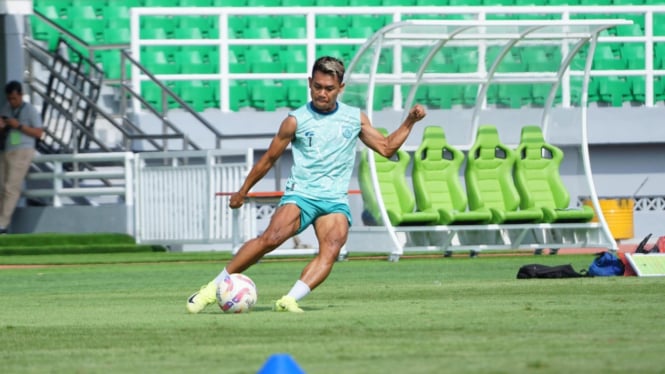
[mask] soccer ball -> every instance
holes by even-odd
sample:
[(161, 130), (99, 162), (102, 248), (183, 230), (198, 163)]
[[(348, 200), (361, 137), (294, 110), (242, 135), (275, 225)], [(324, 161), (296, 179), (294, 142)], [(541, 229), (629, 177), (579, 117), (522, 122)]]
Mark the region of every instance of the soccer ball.
[(249, 312), (252, 307), (257, 301), (257, 292), (255, 284), (248, 276), (238, 273), (234, 273), (225, 279), (219, 285), (217, 289), (217, 301), (220, 308), (224, 313), (242, 313)]

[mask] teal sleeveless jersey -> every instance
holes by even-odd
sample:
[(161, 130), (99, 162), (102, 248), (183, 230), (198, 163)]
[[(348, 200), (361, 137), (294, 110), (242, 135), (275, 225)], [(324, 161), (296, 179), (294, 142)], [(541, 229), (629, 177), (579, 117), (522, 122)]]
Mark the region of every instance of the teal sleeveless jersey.
[(338, 102), (336, 111), (329, 113), (319, 113), (309, 103), (289, 113), (297, 122), (296, 134), (292, 142), (293, 165), (290, 176), (286, 184), (285, 195), (298, 195), (314, 199), (344, 202), (348, 201), (347, 196), (349, 184), (355, 162), (356, 146), (361, 126), (360, 109)]

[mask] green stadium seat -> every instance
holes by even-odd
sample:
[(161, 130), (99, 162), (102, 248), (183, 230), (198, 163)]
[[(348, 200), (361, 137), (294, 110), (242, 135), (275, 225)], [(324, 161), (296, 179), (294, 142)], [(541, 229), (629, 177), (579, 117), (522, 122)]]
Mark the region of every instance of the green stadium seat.
[(140, 35), (140, 39), (169, 39), (170, 37), (166, 29), (162, 28), (143, 28), (139, 30)]
[(437, 85), (428, 87), (426, 103), (430, 107), (442, 109), (450, 109), (454, 105), (461, 104), (463, 100), (462, 98), (464, 86), (462, 85)]
[(611, 104), (613, 106), (618, 107), (622, 106), (624, 101), (631, 101), (631, 97), (630, 84), (626, 81), (625, 77), (620, 77), (610, 76), (608, 77), (598, 77), (598, 83), (599, 101)]
[[(107, 79), (112, 79), (116, 80), (121, 78), (121, 55), (120, 51), (114, 50), (105, 51), (102, 57), (102, 63), (104, 74)], [(127, 59), (125, 64), (126, 74), (126, 79), (131, 78), (131, 63)]]
[[(434, 225), (439, 219), (439, 213), (432, 211), (426, 212), (416, 211), (415, 196), (406, 179), (406, 170), (410, 160), (410, 155), (400, 148), (391, 160), (375, 152), (374, 160), (380, 192), (390, 223), (395, 226), (406, 225)], [(383, 222), (378, 206), (376, 193), (373, 187), (368, 154), (371, 150), (365, 148), (361, 153), (358, 169), (358, 181), (365, 210), (372, 216), (377, 223), (382, 224)], [(382, 134), (387, 135), (387, 130), (383, 128), (377, 128)]]
[(302, 39), (306, 38), (306, 32), (307, 32), (305, 27), (283, 27), (280, 33), (280, 38), (283, 39)]
[(129, 44), (131, 40), (131, 32), (128, 26), (121, 28), (107, 28), (104, 30), (103, 39), (105, 44)]
[(501, 105), (513, 108), (518, 108), (531, 103), (531, 84), (500, 84), (497, 88), (497, 103)]
[(246, 7), (247, 5), (247, 0), (212, 0), (212, 6), (217, 7), (227, 6), (232, 7)]
[(183, 7), (208, 7), (213, 6), (213, 1), (211, 0), (179, 0), (179, 5)]
[(621, 49), (621, 53), (622, 59), (627, 65), (627, 69), (644, 69), (646, 63), (645, 48), (642, 43), (624, 43)]
[(478, 6), (483, 5), (481, 0), (449, 0), (449, 4), (447, 5), (454, 6)]
[(654, 80), (654, 102), (660, 102), (665, 100), (665, 80), (661, 77), (655, 77)]
[(367, 39), (372, 35), (375, 33), (376, 29), (375, 29), (371, 27), (352, 27), (348, 29), (347, 36), (350, 38)]
[(178, 27), (178, 22), (177, 18), (172, 17), (160, 16), (144, 16), (140, 18), (140, 24), (141, 32), (152, 29), (163, 29), (169, 37), (173, 36), (173, 35)]
[(564, 156), (563, 151), (559, 148), (546, 142), (539, 126), (526, 126), (522, 128), (520, 144), (516, 151), (518, 156), (515, 166), (514, 181), (520, 196), (520, 208), (524, 210), (539, 209), (543, 211), (543, 222), (550, 223), (583, 222), (588, 222), (595, 216), (592, 208), (586, 205), (581, 208), (569, 208), (570, 196), (561, 178), (559, 170)]
[(73, 27), (69, 29), (70, 32), (78, 37), (85, 42), (91, 45), (95, 45), (101, 43), (94, 29), (90, 27)]
[(630, 87), (630, 91), (632, 96), (632, 100), (636, 102), (645, 103), (646, 101), (646, 80), (644, 76), (632, 76), (627, 78), (627, 83)]
[(654, 48), (653, 52), (654, 58), (654, 69), (661, 69), (665, 68), (665, 43), (660, 42), (662, 43), (654, 43)]
[(419, 6), (444, 6), (449, 5), (449, 1), (447, 0), (416, 0), (416, 5)]
[[(154, 83), (149, 81), (142, 81), (141, 84), (141, 94), (144, 99), (153, 107), (160, 112), (162, 111), (162, 92), (161, 88)], [(167, 96), (167, 108), (170, 109), (177, 107), (178, 105)]]
[(315, 4), (315, 0), (282, 0), (282, 6), (288, 7), (289, 6), (314, 6)]
[[(581, 103), (582, 81), (582, 77), (574, 76), (576, 77), (570, 77), (570, 83), (571, 103), (575, 105), (580, 105)], [(599, 89), (598, 91), (599, 82), (598, 77), (592, 77), (589, 82), (588, 95), (588, 103), (597, 102), (599, 99)]]
[(247, 6), (252, 7), (263, 7), (261, 6), (277, 7), (281, 6), (281, 0), (247, 0)]
[(202, 29), (198, 28), (186, 28), (179, 27), (175, 31), (172, 38), (179, 39), (204, 39), (204, 35)]
[[(40, 12), (41, 13), (47, 18), (51, 20), (56, 20), (60, 18), (59, 8), (52, 4), (38, 4), (40, 5), (35, 4), (34, 7), (35, 10)], [(34, 17), (34, 19), (39, 19), (36, 17)]]
[(244, 34), (247, 39), (248, 31), (266, 28), (269, 32), (270, 37), (277, 37), (281, 31), (282, 27), (282, 18), (278, 16), (268, 16), (264, 15), (260, 16), (247, 16), (247, 28)]
[(185, 51), (180, 51), (176, 57), (176, 62), (180, 67), (180, 72), (184, 74), (212, 74), (218, 72), (218, 65), (215, 61), (210, 61), (198, 50), (183, 50)]
[(306, 16), (304, 15), (287, 15), (282, 17), (282, 27), (285, 28), (306, 28), (307, 20)]
[(286, 87), (287, 93), (287, 106), (291, 108), (297, 108), (305, 104), (309, 101), (309, 92), (308, 81), (300, 79), (298, 80), (284, 80), (282, 84)]
[(491, 223), (520, 223), (537, 222), (543, 219), (542, 210), (534, 208), (520, 210), (520, 197), (513, 180), (513, 169), (517, 157), (514, 151), (500, 142), (496, 126), (484, 125), (479, 127), (474, 144), (469, 151), (465, 173), (466, 187), (470, 210), (491, 212), (492, 218)]
[(278, 108), (287, 106), (286, 98), (286, 94), (284, 87), (271, 80), (254, 80), (248, 82), (250, 105), (258, 110), (265, 111), (273, 111)]
[(90, 4), (86, 5), (73, 6), (69, 7), (67, 11), (67, 17), (70, 21), (74, 23), (84, 19), (97, 19), (98, 17), (94, 7)]
[(52, 51), (56, 48), (59, 37), (59, 34), (56, 29), (47, 24), (35, 16), (31, 16), (31, 28), (32, 34), (34, 39), (42, 41), (46, 43), (46, 48), (51, 51)]
[(298, 73), (307, 72), (309, 68), (307, 61), (306, 52), (303, 47), (299, 46), (292, 46), (292, 49), (283, 50), (279, 52), (279, 56), (278, 59), (283, 66), (285, 72), (290, 73)]
[(631, 24), (627, 25), (621, 25), (615, 26), (616, 35), (619, 36), (623, 37), (638, 36), (644, 36), (644, 32), (639, 24)]
[(382, 4), (382, 0), (349, 0), (349, 5), (352, 6), (381, 6)]
[(141, 53), (140, 58), (141, 64), (147, 68), (152, 74), (176, 74), (180, 73), (180, 66), (171, 59), (164, 50), (147, 50)]
[(180, 5), (180, 0), (143, 0), (144, 6), (149, 7), (176, 7)]
[(109, 29), (115, 28), (117, 26), (129, 28), (130, 26), (130, 8), (123, 4), (109, 3), (104, 7), (102, 12), (104, 21)]
[(349, 18), (350, 19), (348, 27), (352, 28), (367, 27), (377, 30), (390, 23), (391, 23), (391, 17), (382, 15), (350, 15)]
[(482, 0), (482, 5), (487, 6), (510, 6), (514, 4), (514, 0)]
[(611, 47), (606, 45), (598, 45), (594, 55), (592, 68), (596, 70), (621, 70), (626, 68), (627, 62), (619, 57), (615, 55)]
[[(547, 83), (536, 83), (538, 84), (533, 84), (531, 89), (532, 103), (537, 106), (544, 106), (548, 97), (549, 93), (551, 89), (551, 84)], [(555, 95), (554, 104), (561, 103), (562, 99), (561, 93), (561, 89), (560, 87)]]
[(417, 1), (413, 0), (382, 0), (382, 4), (380, 5), (387, 6), (415, 6)]
[[(318, 29), (337, 29), (339, 32), (339, 34), (344, 34), (348, 29), (350, 25), (348, 17), (344, 16), (340, 17), (339, 15), (317, 15), (315, 18), (315, 25), (318, 33)], [(332, 37), (337, 37), (336, 35)]]
[(186, 103), (196, 111), (201, 112), (205, 109), (213, 106), (214, 96), (213, 89), (215, 88), (206, 82), (196, 81), (182, 81), (177, 83), (177, 90), (179, 95), (182, 99)]
[(71, 3), (70, 8), (81, 7), (86, 7), (91, 6), (98, 17), (101, 17), (103, 12), (103, 8), (105, 7), (106, 3), (105, 1), (100, 1), (80, 0), (71, 0)]
[(418, 211), (429, 212), (436, 212), (439, 217), (437, 223), (443, 225), (455, 224), (488, 223), (491, 219), (491, 212), (487, 210), (477, 211), (468, 211), (466, 194), (459, 177), (459, 173), (464, 161), (464, 156), (463, 152), (448, 144), (442, 127), (436, 126), (429, 126), (424, 129), (422, 140), (414, 155), (413, 161), (412, 182)]
[[(414, 104), (419, 104), (429, 106), (428, 101), (428, 94), (429, 88), (428, 86), (420, 85), (417, 90), (414, 99)], [(411, 87), (402, 84), (401, 88), (403, 101), (402, 106), (406, 106), (406, 101)]]
[(340, 7), (349, 6), (349, 0), (315, 0), (315, 5), (318, 6), (338, 6)]

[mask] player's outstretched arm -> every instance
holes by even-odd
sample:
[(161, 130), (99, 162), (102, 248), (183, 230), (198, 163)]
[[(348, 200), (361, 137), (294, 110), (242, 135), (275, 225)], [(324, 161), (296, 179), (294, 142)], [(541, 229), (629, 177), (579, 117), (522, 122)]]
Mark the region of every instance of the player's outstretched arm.
[(297, 123), (295, 118), (291, 116), (287, 116), (282, 122), (278, 131), (272, 140), (270, 145), (267, 151), (252, 168), (246, 178), (243, 184), (239, 190), (231, 196), (229, 206), (234, 209), (241, 207), (249, 190), (260, 180), (264, 177), (283, 153), (293, 138), (295, 134)]
[(385, 157), (389, 157), (393, 156), (406, 140), (416, 122), (420, 121), (427, 114), (423, 106), (417, 104), (410, 110), (408, 115), (400, 126), (392, 133), (386, 137), (373, 127), (368, 117), (363, 113), (361, 113), (361, 127), (360, 140), (367, 146)]

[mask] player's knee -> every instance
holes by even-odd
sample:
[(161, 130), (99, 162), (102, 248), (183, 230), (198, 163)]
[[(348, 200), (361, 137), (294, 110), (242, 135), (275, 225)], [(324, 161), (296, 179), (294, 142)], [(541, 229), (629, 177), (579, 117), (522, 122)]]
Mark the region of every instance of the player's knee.
[(262, 247), (268, 250), (272, 250), (276, 248), (286, 241), (289, 238), (279, 233), (266, 231), (259, 238)]

